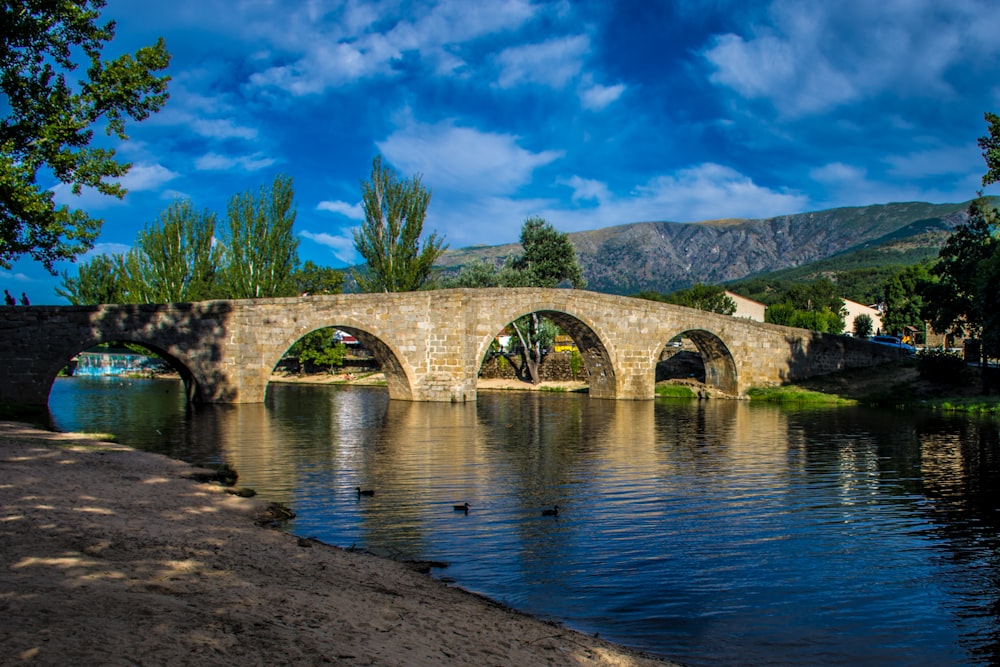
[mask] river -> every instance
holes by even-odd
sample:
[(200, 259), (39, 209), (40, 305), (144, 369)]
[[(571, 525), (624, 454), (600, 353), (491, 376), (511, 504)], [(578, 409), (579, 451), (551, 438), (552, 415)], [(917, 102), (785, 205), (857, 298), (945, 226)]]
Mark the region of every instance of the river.
[[(447, 562), (436, 576), (530, 613), (691, 665), (984, 665), (1000, 663), (998, 635), (1000, 608), (1000, 443), (995, 419), (856, 408), (788, 408), (726, 400), (599, 401), (579, 394), (481, 391), (475, 404), (391, 402), (384, 388), (272, 384), (265, 405), (187, 407), (179, 382), (114, 378), (59, 378), (50, 397), (51, 420), (59, 429), (114, 432), (123, 443), (199, 463), (228, 462), (240, 472), (239, 483), (298, 512), (289, 530), (341, 546), (365, 548), (384, 555)], [(356, 486), (375, 490), (374, 497), (358, 497)], [(558, 516), (541, 515), (558, 504)], [(468, 514), (453, 508), (468, 501)]]

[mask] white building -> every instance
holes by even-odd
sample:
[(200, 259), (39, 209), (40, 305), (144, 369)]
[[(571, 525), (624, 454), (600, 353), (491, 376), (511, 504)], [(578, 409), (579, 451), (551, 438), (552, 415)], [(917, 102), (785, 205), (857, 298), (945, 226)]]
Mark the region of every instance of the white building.
[(731, 298), (736, 303), (736, 310), (733, 314), (734, 317), (739, 317), (761, 322), (765, 322), (765, 312), (766, 308), (765, 304), (747, 298), (732, 292), (726, 290), (725, 295)]
[(854, 321), (856, 317), (862, 314), (868, 315), (872, 321), (872, 335), (882, 331), (883, 326), (880, 312), (876, 307), (868, 306), (859, 303), (844, 299), (844, 307), (846, 311), (844, 332), (853, 334), (854, 328)]

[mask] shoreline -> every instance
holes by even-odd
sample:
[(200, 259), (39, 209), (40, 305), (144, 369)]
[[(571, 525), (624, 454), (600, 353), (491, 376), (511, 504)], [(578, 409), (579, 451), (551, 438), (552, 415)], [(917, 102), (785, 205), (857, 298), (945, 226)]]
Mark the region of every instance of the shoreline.
[(423, 568), (358, 551), (347, 550), (267, 527), (267, 500), (238, 497), (219, 485), (195, 480), (202, 470), (168, 457), (95, 440), (89, 435), (48, 432), (21, 423), (0, 421), (0, 551), (5, 567), (0, 570), (0, 604), (6, 623), (0, 646), (1, 662), (39, 665), (86, 664), (285, 664), (476, 665), (539, 664), (650, 667), (672, 663), (525, 614), (430, 577)]

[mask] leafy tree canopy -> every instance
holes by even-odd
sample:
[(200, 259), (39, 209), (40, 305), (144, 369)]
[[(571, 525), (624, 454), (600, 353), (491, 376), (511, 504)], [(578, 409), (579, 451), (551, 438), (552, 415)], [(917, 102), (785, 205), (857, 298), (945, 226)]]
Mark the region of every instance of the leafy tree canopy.
[(574, 288), (581, 289), (587, 285), (574, 248), (567, 233), (557, 231), (550, 223), (539, 217), (528, 217), (522, 227), (520, 238), (523, 254), (513, 260), (512, 267), (526, 275), (529, 285), (537, 287), (555, 287), (564, 282), (568, 282)]
[(985, 309), (993, 295), (982, 293), (982, 273), (987, 265), (986, 261), (997, 251), (997, 241), (993, 236), (1000, 222), (997, 209), (990, 206), (987, 200), (980, 198), (970, 204), (968, 221), (954, 232), (940, 252), (938, 262), (931, 271), (937, 282), (926, 284), (922, 290), (924, 304), (922, 314), (937, 332), (976, 336), (980, 334), (984, 323)]
[(293, 273), (292, 278), (297, 293), (309, 295), (338, 294), (342, 292), (345, 276), (344, 271), (328, 267), (322, 267), (311, 261), (306, 261), (301, 268)]
[(134, 246), (125, 254), (95, 257), (79, 265), (77, 276), (72, 278), (63, 272), (63, 287), (57, 292), (75, 304), (116, 303), (155, 303), (237, 298), (258, 298), (288, 296), (304, 293), (315, 294), (340, 293), (343, 282), (343, 272), (309, 262), (300, 270), (295, 237), (292, 228), (295, 217), (291, 179), (279, 175), (271, 188), (263, 188), (256, 197), (251, 191), (232, 198), (229, 209), (229, 230), (221, 242), (216, 234), (215, 213), (196, 210), (190, 202), (182, 201), (171, 205), (139, 233)]
[(270, 188), (262, 186), (256, 196), (250, 191), (235, 196), (230, 200), (227, 213), (228, 231), (223, 240), (226, 269), (224, 275), (227, 297), (237, 299), (293, 296), (296, 292), (292, 277), (298, 266), (298, 241), (293, 232), (294, 221), (296, 216), (292, 178), (278, 174)]
[(987, 167), (987, 171), (982, 178), (982, 184), (986, 186), (996, 182), (1000, 182), (1000, 116), (987, 112), (984, 117), (988, 125), (988, 134), (978, 139), (978, 145), (983, 151), (983, 156)]
[[(74, 194), (80, 194), (85, 186), (121, 199), (126, 191), (118, 180), (127, 173), (131, 165), (115, 160), (115, 150), (90, 146), (95, 127), (102, 125), (108, 135), (126, 140), (125, 117), (140, 121), (162, 108), (168, 96), (166, 90), (169, 77), (155, 74), (167, 68), (170, 59), (162, 38), (152, 45), (109, 61), (102, 60), (101, 51), (115, 36), (115, 22), (97, 23), (104, 0), (23, 0), (5, 3), (0, 11), (0, 108), (4, 114), (0, 122), (0, 266), (7, 268), (20, 256), (27, 254), (51, 271), (54, 261), (72, 259), (92, 247), (102, 222), (81, 210), (55, 204), (53, 188), (38, 182), (53, 180), (68, 186)], [(77, 74), (78, 59), (88, 63), (85, 75)]]
[(732, 315), (736, 310), (736, 302), (726, 294), (725, 288), (721, 286), (702, 284), (698, 283), (689, 288), (680, 290), (664, 295), (653, 292), (640, 292), (636, 297), (649, 299), (726, 315)]
[(355, 247), (366, 263), (364, 271), (354, 271), (354, 278), (362, 292), (397, 292), (414, 291), (426, 286), (430, 282), (434, 263), (447, 247), (435, 232), (420, 242), (426, 212), (432, 194), (422, 186), (419, 175), (409, 179), (400, 179), (394, 170), (383, 164), (382, 156), (377, 156), (373, 162), (370, 180), (361, 183), (365, 219), (360, 229), (354, 232)]

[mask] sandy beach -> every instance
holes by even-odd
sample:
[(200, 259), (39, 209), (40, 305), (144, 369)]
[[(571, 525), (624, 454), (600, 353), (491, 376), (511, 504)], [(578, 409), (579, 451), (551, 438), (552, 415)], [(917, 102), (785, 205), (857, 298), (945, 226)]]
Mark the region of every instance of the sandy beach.
[(177, 460), (71, 434), (51, 433), (13, 422), (0, 422), (0, 609), (5, 623), (0, 638), (0, 663), (39, 665), (505, 665), (589, 665), (648, 666), (669, 664), (593, 637), (542, 621), (433, 579), (420, 564), (401, 563), (296, 537), (270, 525), (267, 499), (238, 497), (217, 483), (197, 481), (199, 470)]

